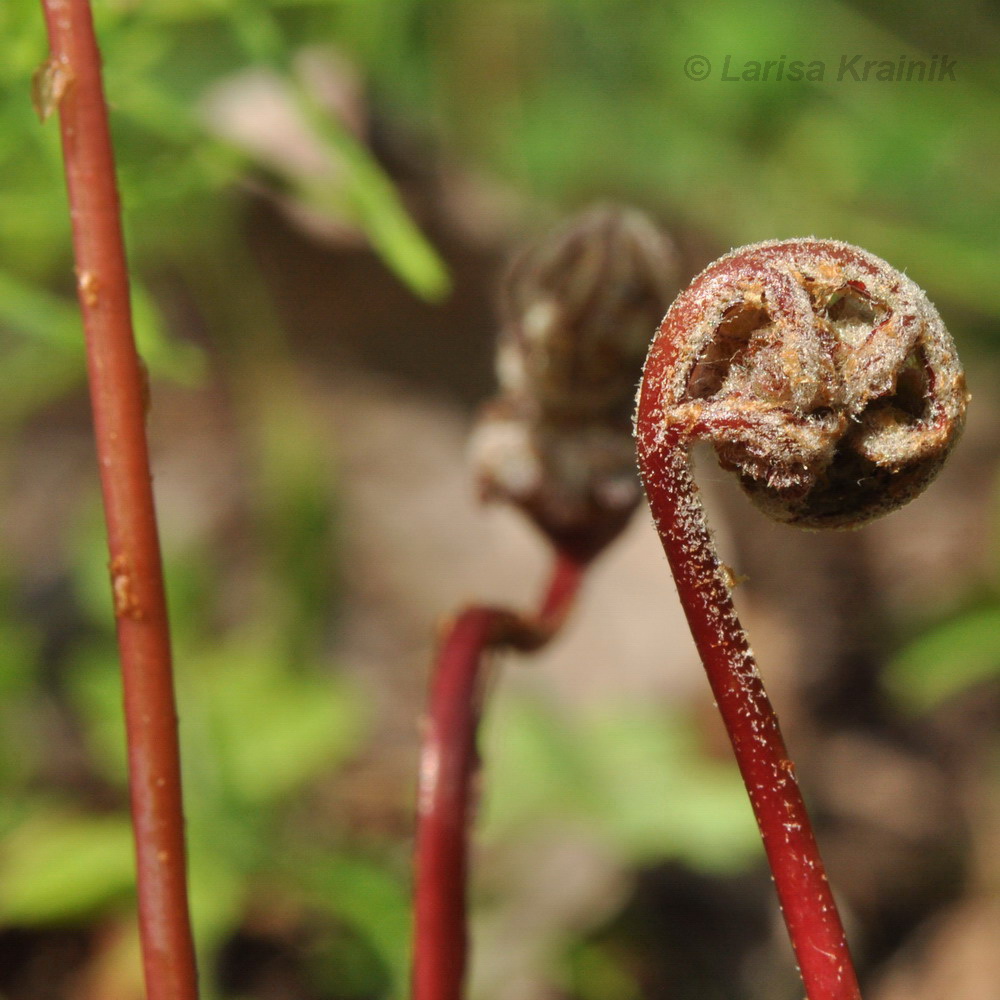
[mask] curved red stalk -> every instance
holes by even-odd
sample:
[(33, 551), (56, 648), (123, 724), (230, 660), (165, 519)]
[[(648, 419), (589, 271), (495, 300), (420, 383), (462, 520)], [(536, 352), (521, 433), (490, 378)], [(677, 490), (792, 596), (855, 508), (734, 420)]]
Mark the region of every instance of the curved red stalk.
[(195, 961), (188, 913), (179, 757), (168, 626), (145, 431), (145, 383), (131, 329), (128, 280), (113, 157), (100, 72), (100, 60), (88, 0), (42, 0), (52, 55), (42, 75), (46, 99), (58, 104), (72, 223), (79, 296), (84, 321), (90, 390), (109, 544), (112, 585), (124, 689), (132, 812), (137, 856), (140, 933), (149, 1000), (195, 1000), (197, 992)]
[(860, 992), (843, 929), (788, 752), (744, 630), (736, 614), (728, 585), (714, 546), (691, 473), (689, 451), (678, 433), (664, 428), (662, 409), (647, 378), (639, 399), (637, 429), (641, 469), (654, 519), (676, 583), (678, 593), (744, 780), (765, 847), (782, 910), (809, 1000), (859, 1000)]
[(480, 693), (482, 669), (486, 653), (506, 647), (527, 651), (539, 649), (558, 631), (577, 593), (587, 565), (560, 552), (539, 611), (535, 617), (523, 617), (502, 608), (475, 606), (462, 611), (449, 628), (440, 649), (432, 679), (429, 713), (421, 754), (415, 874), (415, 917), (412, 1000), (461, 1000), (468, 947), (466, 896), (468, 857), (468, 832), (471, 820), (473, 786), (478, 769), (476, 738), (480, 716)]

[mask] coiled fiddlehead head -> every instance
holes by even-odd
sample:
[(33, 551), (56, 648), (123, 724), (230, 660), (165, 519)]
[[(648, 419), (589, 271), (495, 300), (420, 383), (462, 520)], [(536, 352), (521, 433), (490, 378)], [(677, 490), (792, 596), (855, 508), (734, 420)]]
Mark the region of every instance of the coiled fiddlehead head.
[(914, 282), (872, 254), (840, 242), (812, 239), (765, 242), (736, 250), (707, 267), (676, 301), (663, 321), (647, 361), (644, 378), (658, 399), (657, 433), (688, 442), (701, 439), (713, 442), (722, 466), (737, 471), (749, 497), (773, 518), (807, 527), (853, 527), (896, 508), (916, 496), (936, 474), (962, 428), (968, 396), (954, 345), (935, 308)]
[(642, 214), (632, 209), (604, 206), (587, 210), (514, 259), (501, 288), (501, 331), (496, 362), (501, 393), (484, 409), (471, 446), (479, 487), (486, 498), (511, 502), (523, 510), (558, 548), (582, 558), (590, 558), (622, 530), (642, 496), (635, 471), (630, 422), (635, 382), (653, 330), (677, 289), (677, 259), (671, 241)]

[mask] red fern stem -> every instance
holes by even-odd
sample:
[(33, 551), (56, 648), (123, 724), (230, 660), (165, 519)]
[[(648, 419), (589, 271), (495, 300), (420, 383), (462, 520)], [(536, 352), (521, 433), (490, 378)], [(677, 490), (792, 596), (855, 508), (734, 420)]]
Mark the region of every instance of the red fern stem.
[(428, 717), (421, 752), (415, 873), (415, 926), (412, 1000), (461, 1000), (468, 949), (467, 911), (468, 847), (474, 783), (479, 764), (476, 741), (480, 717), (482, 672), (487, 653), (502, 649), (537, 650), (555, 635), (573, 604), (587, 564), (560, 552), (538, 614), (526, 617), (501, 608), (480, 606), (464, 609), (447, 629), (433, 673)]
[(176, 711), (173, 690), (169, 633), (145, 428), (145, 378), (135, 347), (131, 323), (129, 287), (112, 148), (101, 78), (100, 59), (88, 0), (42, 0), (52, 55), (41, 75), (42, 104), (50, 101), (58, 106), (72, 225), (79, 299), (84, 323), (90, 391), (109, 545), (111, 581), (123, 678), (132, 812), (137, 859), (140, 935), (149, 1000), (197, 1000), (197, 978), (187, 902), (185, 853)]

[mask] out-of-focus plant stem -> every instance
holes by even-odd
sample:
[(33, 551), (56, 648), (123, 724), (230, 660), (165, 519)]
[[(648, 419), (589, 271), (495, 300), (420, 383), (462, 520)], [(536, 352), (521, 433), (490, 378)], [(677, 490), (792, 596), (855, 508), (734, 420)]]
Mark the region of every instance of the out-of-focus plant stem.
[(526, 617), (502, 608), (483, 606), (467, 607), (450, 625), (441, 644), (432, 680), (429, 713), (421, 752), (416, 863), (413, 1000), (461, 1000), (468, 949), (466, 906), (469, 830), (472, 808), (472, 792), (479, 764), (476, 743), (480, 714), (482, 669), (487, 653), (502, 649), (537, 650), (555, 635), (572, 606), (587, 565), (560, 552), (538, 614)]
[(83, 316), (92, 407), (109, 544), (112, 591), (123, 677), (132, 811), (137, 857), (140, 930), (148, 1000), (195, 1000), (197, 993), (196, 967), (188, 912), (179, 755), (168, 624), (145, 430), (146, 382), (133, 337), (128, 279), (113, 156), (97, 46), (88, 0), (42, 0), (52, 55), (40, 75), (40, 112), (59, 109), (66, 176), (71, 212), (79, 301)]

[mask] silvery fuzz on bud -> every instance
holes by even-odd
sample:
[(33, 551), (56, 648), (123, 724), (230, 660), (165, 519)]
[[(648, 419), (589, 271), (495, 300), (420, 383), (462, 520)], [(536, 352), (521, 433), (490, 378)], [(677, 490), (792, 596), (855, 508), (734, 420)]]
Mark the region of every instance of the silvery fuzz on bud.
[(674, 302), (652, 344), (643, 379), (659, 396), (658, 439), (646, 442), (656, 450), (670, 440), (711, 441), (724, 468), (739, 472), (741, 485), (756, 505), (774, 519), (808, 528), (853, 528), (895, 509), (918, 495), (937, 474), (962, 431), (969, 395), (955, 345), (933, 304), (913, 281), (872, 253), (838, 241), (802, 238), (761, 243), (734, 250), (706, 268)]
[(500, 307), (501, 323), (497, 360), (500, 394), (484, 408), (470, 446), (483, 497), (509, 501), (522, 508), (557, 546), (586, 559), (596, 553), (622, 530), (641, 496), (631, 435), (631, 416), (635, 387), (652, 334), (677, 290), (677, 257), (672, 241), (638, 211), (614, 207), (597, 207), (584, 212), (514, 259), (502, 283)]

